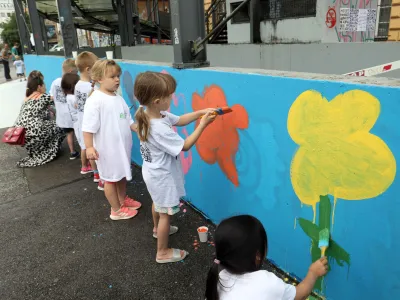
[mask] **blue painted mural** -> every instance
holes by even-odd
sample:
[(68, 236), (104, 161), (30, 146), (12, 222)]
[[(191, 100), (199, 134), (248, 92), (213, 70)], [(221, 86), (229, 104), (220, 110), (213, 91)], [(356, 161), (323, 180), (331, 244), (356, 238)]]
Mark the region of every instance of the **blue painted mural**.
[[(396, 161), (400, 152), (400, 130), (397, 122), (400, 109), (400, 88), (351, 84), (347, 83), (271, 76), (258, 74), (231, 73), (205, 69), (189, 70), (176, 70), (168, 66), (137, 65), (125, 61), (120, 63), (123, 71), (121, 82), (123, 96), (134, 112), (137, 106), (133, 94), (133, 80), (138, 73), (149, 70), (169, 73), (176, 78), (178, 85), (171, 107), (172, 113), (181, 114), (211, 106), (231, 106), (234, 113), (222, 117), (210, 126), (194, 148), (181, 156), (185, 173), (187, 194), (191, 202), (216, 222), (231, 215), (248, 213), (260, 219), (266, 227), (269, 239), (269, 256), (279, 267), (300, 277), (304, 277), (312, 260), (321, 255), (316, 244), (318, 229), (328, 226), (332, 234), (331, 248), (326, 252), (330, 262), (330, 273), (315, 287), (329, 299), (395, 299), (399, 297), (400, 255), (400, 218), (400, 202), (396, 196), (400, 191), (400, 183), (396, 175)], [(30, 56), (26, 55), (27, 72), (37, 68), (43, 72), (47, 86), (61, 74), (62, 58)], [(134, 136), (133, 161), (141, 165), (138, 139)], [(192, 124), (178, 130), (183, 137), (193, 131), (196, 124)]]

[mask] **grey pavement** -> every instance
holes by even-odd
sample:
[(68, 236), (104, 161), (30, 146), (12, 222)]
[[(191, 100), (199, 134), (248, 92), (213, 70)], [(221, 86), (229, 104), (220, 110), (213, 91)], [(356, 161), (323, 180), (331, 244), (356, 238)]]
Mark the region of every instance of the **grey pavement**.
[[(198, 249), (194, 249), (193, 242), (198, 239), (196, 230), (199, 226), (206, 225), (211, 229), (210, 242), (216, 227), (185, 203), (180, 213), (173, 218), (172, 224), (179, 226), (179, 232), (170, 238), (171, 246), (189, 251), (189, 256), (182, 262), (160, 265), (155, 262), (156, 248), (156, 240), (152, 236), (151, 200), (141, 176), (140, 168), (132, 166), (133, 180), (128, 183), (128, 194), (144, 204), (137, 216), (131, 220), (113, 221), (109, 219), (110, 208), (103, 192), (98, 191), (96, 185), (89, 176), (83, 176), (79, 174), (80, 160), (70, 161), (65, 142), (60, 156), (53, 161), (41, 167), (20, 169), (14, 165), (26, 153), (22, 147), (12, 147), (0, 142), (0, 299), (5, 300), (112, 299), (180, 300), (203, 299), (207, 273), (215, 254), (215, 247), (209, 243), (201, 244)], [(297, 281), (267, 262), (263, 266), (270, 271), (292, 283)], [(6, 129), (0, 129), (1, 137)]]
[(170, 239), (172, 246), (190, 251), (190, 255), (183, 262), (161, 265), (155, 263), (156, 241), (152, 236), (151, 201), (141, 177), (141, 171), (133, 166), (133, 181), (128, 184), (128, 194), (142, 202), (143, 206), (135, 218), (123, 221), (111, 221), (109, 217), (110, 209), (103, 192), (98, 191), (92, 179), (79, 174), (79, 160), (70, 161), (65, 146), (62, 155), (54, 161), (44, 166), (28, 169), (19, 169), (14, 165), (24, 154), (23, 149), (0, 143), (0, 300), (19, 299), (157, 299), (202, 299), (207, 272), (213, 257), (214, 247), (207, 244), (201, 244), (198, 250), (194, 250), (193, 243), (196, 238), (196, 227), (207, 224), (207, 220), (185, 204), (186, 213), (182, 212), (174, 217), (173, 224), (179, 226), (179, 232)]

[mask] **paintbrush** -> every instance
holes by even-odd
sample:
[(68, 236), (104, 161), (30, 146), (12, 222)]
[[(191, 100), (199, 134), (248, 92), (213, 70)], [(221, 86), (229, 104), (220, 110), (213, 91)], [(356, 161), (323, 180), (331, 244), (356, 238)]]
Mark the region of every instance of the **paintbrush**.
[[(227, 113), (231, 113), (232, 111), (232, 109), (228, 107), (222, 107), (220, 108), (216, 108), (215, 112), (212, 114), (217, 115), (222, 115)], [(200, 117), (201, 119), (204, 115)]]
[(330, 235), (329, 230), (327, 227), (319, 232), (319, 242), (318, 246), (321, 250), (321, 257), (324, 257), (326, 251), (329, 246), (329, 241)]

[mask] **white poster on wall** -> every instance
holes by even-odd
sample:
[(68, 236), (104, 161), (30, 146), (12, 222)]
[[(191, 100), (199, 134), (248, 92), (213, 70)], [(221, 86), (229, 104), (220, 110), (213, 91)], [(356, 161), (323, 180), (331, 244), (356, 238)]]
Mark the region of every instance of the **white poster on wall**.
[(366, 9), (344, 8), (340, 8), (340, 23), (339, 30), (342, 32), (363, 32), (367, 31), (374, 30), (376, 21), (376, 9)]

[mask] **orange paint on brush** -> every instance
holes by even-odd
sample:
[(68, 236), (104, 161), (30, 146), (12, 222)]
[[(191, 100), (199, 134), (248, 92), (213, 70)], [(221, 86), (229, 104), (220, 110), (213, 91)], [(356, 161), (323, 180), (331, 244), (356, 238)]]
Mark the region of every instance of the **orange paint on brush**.
[[(239, 185), (238, 175), (235, 163), (235, 156), (238, 150), (239, 140), (239, 135), (237, 129), (244, 129), (248, 128), (249, 120), (247, 112), (243, 106), (237, 104), (230, 107), (233, 112), (222, 115), (218, 115), (214, 122), (206, 128), (196, 143), (196, 149), (200, 156), (206, 163), (211, 164), (218, 163), (221, 169), (228, 178), (235, 186)], [(192, 96), (192, 109), (196, 111), (207, 108), (227, 108), (227, 102), (223, 89), (216, 85), (211, 85), (210, 87), (206, 87), (202, 96), (195, 92)], [(196, 120), (196, 128), (199, 124), (200, 120)]]

